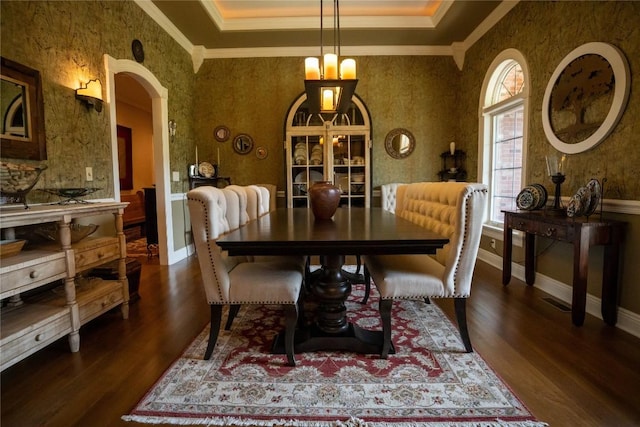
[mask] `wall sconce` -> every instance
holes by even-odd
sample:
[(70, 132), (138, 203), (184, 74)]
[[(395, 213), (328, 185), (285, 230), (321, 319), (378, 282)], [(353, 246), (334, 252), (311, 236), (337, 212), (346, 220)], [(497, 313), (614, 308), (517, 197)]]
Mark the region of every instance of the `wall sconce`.
[(101, 112), (103, 107), (102, 92), (102, 87), (100, 81), (97, 79), (91, 80), (83, 87), (76, 89), (76, 98), (82, 102), (86, 104), (87, 109), (94, 108), (97, 112)]

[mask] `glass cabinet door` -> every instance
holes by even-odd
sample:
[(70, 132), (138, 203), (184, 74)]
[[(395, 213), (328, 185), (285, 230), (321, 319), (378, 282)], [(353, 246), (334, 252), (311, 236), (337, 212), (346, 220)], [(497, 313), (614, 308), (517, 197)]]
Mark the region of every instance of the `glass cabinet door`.
[(341, 206), (370, 206), (370, 154), (371, 150), (370, 123), (366, 108), (359, 98), (354, 97), (351, 107), (345, 115), (309, 114), (306, 105), (306, 95), (302, 94), (293, 104), (288, 114), (285, 126), (286, 137), (285, 144), (287, 191), (287, 207), (309, 207), (307, 188), (317, 181), (331, 181), (342, 190)]

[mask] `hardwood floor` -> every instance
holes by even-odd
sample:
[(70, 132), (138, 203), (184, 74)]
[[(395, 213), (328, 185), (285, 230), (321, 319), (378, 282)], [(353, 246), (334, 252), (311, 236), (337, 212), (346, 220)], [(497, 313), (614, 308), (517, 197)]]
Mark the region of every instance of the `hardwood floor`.
[[(66, 338), (62, 339), (1, 373), (1, 426), (130, 426), (138, 424), (121, 421), (120, 417), (128, 412), (206, 325), (209, 312), (199, 280), (197, 258), (191, 257), (172, 266), (143, 264), (139, 301), (131, 305), (129, 320), (121, 320), (119, 310), (102, 316), (81, 328), (81, 351), (70, 354)], [(640, 426), (640, 340), (589, 315), (581, 328), (572, 326), (569, 314), (543, 300), (548, 295), (515, 279), (506, 287), (502, 287), (500, 271), (479, 262), (467, 308), (470, 333), (474, 348), (507, 383), (537, 417), (553, 426)], [(453, 303), (446, 300), (436, 302), (453, 319)]]

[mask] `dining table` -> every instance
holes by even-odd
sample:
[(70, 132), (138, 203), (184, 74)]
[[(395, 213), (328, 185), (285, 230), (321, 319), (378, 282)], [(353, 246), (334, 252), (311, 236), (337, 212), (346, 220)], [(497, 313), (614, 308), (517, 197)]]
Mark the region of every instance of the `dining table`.
[[(232, 256), (296, 255), (319, 256), (320, 267), (306, 277), (307, 299), (317, 303), (314, 320), (296, 330), (294, 349), (296, 353), (319, 351), (349, 351), (367, 354), (381, 353), (383, 339), (381, 330), (368, 330), (348, 321), (347, 311), (345, 303), (351, 292), (352, 281), (343, 268), (347, 256), (357, 255), (412, 254), (432, 254), (449, 242), (447, 238), (381, 208), (339, 207), (331, 220), (316, 220), (311, 208), (278, 208), (218, 238), (217, 244)], [(283, 334), (279, 334), (274, 340), (272, 351), (278, 354), (284, 353)], [(393, 347), (390, 353), (396, 352)]]

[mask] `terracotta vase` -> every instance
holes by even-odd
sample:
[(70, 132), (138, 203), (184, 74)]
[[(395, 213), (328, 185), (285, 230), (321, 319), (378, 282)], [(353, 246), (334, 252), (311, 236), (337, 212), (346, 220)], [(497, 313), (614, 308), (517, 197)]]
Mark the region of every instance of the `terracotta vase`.
[(339, 206), (341, 194), (341, 190), (329, 181), (317, 181), (309, 189), (308, 193), (312, 211), (316, 219), (321, 220), (326, 220), (331, 219)]

